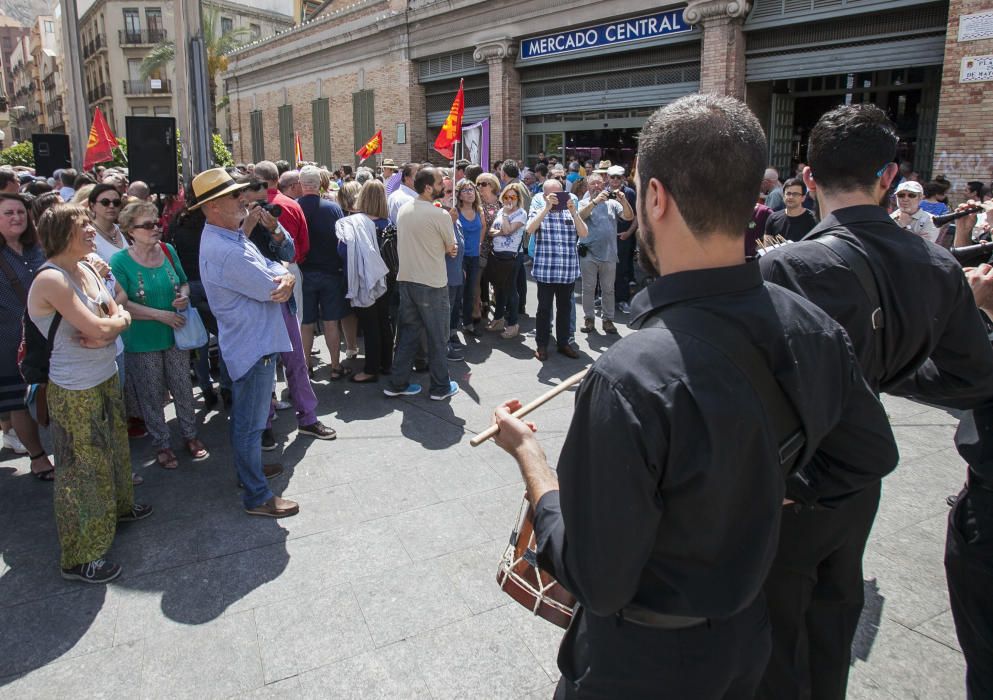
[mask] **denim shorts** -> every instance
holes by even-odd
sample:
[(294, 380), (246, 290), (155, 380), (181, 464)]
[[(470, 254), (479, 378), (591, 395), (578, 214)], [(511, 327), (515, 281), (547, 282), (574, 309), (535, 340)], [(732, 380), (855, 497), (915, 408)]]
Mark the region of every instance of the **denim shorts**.
[(303, 302), (303, 311), (301, 320), (303, 324), (312, 324), (318, 321), (336, 321), (351, 315), (352, 311), (350, 304), (346, 297), (347, 293), (347, 279), (345, 275), (316, 270), (304, 270), (303, 275), (303, 284), (302, 288)]

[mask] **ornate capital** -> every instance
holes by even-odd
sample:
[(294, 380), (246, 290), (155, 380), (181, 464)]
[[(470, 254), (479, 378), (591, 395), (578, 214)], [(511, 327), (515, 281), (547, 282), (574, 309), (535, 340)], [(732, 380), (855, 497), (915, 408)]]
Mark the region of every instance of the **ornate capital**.
[(752, 4), (751, 0), (688, 0), (688, 4), (683, 13), (684, 20), (691, 25), (701, 24), (712, 18), (729, 18), (743, 20), (751, 10)]
[(486, 62), (514, 57), (517, 53), (518, 49), (517, 43), (505, 37), (488, 41), (480, 44), (473, 52), (473, 59), (477, 62)]

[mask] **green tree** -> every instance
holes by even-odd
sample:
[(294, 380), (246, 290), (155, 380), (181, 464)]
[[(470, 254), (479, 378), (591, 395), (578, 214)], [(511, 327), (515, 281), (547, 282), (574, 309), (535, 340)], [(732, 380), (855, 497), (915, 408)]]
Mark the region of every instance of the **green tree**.
[[(201, 15), (202, 27), (205, 48), (210, 110), (207, 116), (210, 133), (214, 132), (216, 126), (217, 96), (217, 77), (228, 69), (227, 53), (243, 45), (250, 34), (250, 30), (246, 28), (238, 28), (226, 33), (222, 32), (219, 10), (212, 8)], [(176, 48), (175, 41), (164, 41), (155, 46), (143, 60), (140, 66), (140, 75), (143, 80), (147, 80), (153, 75), (159, 75), (165, 72), (168, 65), (174, 61)]]
[(27, 140), (0, 151), (0, 165), (9, 166), (17, 166), (34, 167), (34, 163), (33, 146), (31, 141)]

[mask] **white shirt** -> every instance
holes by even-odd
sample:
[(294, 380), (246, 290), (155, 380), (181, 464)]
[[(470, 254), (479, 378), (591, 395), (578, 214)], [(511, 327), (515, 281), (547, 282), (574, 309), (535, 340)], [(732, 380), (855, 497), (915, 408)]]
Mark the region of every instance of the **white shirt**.
[[(936, 242), (939, 233), (938, 229), (934, 226), (931, 215), (923, 209), (918, 209), (911, 217), (911, 221), (909, 225), (901, 227), (909, 232), (922, 237), (932, 242)], [(891, 218), (900, 226), (900, 212), (899, 208), (891, 214)]]
[(522, 208), (518, 208), (507, 216), (502, 208), (494, 218), (493, 228), (500, 229), (505, 225), (513, 223), (519, 223), (523, 224), (515, 233), (508, 235), (492, 236), (492, 246), (494, 252), (506, 252), (517, 253), (524, 234), (525, 228), (527, 221), (527, 214)]
[(121, 231), (118, 225), (114, 223), (114, 230), (117, 234), (119, 242), (121, 243), (121, 247), (116, 247), (106, 239), (98, 232), (95, 238), (96, 252), (100, 257), (109, 264), (111, 257), (118, 252), (126, 249), (130, 247), (128, 241)]
[(392, 193), (388, 198), (388, 217), (391, 223), (397, 224), (397, 214), (402, 206), (418, 198), (417, 193), (412, 189), (401, 183), (397, 190)]

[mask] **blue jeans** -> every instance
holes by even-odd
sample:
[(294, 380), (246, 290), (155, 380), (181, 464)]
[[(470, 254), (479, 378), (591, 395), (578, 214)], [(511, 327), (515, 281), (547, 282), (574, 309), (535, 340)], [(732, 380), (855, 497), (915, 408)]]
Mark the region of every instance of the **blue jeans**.
[(447, 359), (450, 313), (448, 287), (435, 288), (412, 282), (398, 282), (400, 299), (398, 339), (393, 368), (389, 384), (392, 389), (401, 390), (408, 386), (414, 358), (420, 344), (421, 332), (425, 332), (431, 381), (430, 392), (435, 395), (442, 395), (448, 392), (450, 384)]
[(244, 486), (243, 501), (246, 508), (253, 508), (264, 503), (273, 497), (263, 470), (261, 450), (261, 436), (267, 422), (274, 383), (275, 354), (261, 357), (245, 375), (232, 382), (232, 407), (229, 430), (237, 475)]
[(460, 321), (463, 304), (463, 293), (466, 288), (464, 285), (458, 286), (449, 286), (447, 287), (450, 310), (449, 318), (450, 336), (455, 336), (456, 332), (460, 327)]
[(465, 277), (465, 281), (463, 285), (462, 304), (462, 316), (461, 320), (463, 325), (471, 325), (473, 321), (474, 301), (475, 291), (479, 281), (480, 269), (478, 256), (465, 256), (463, 259), (463, 268)]

